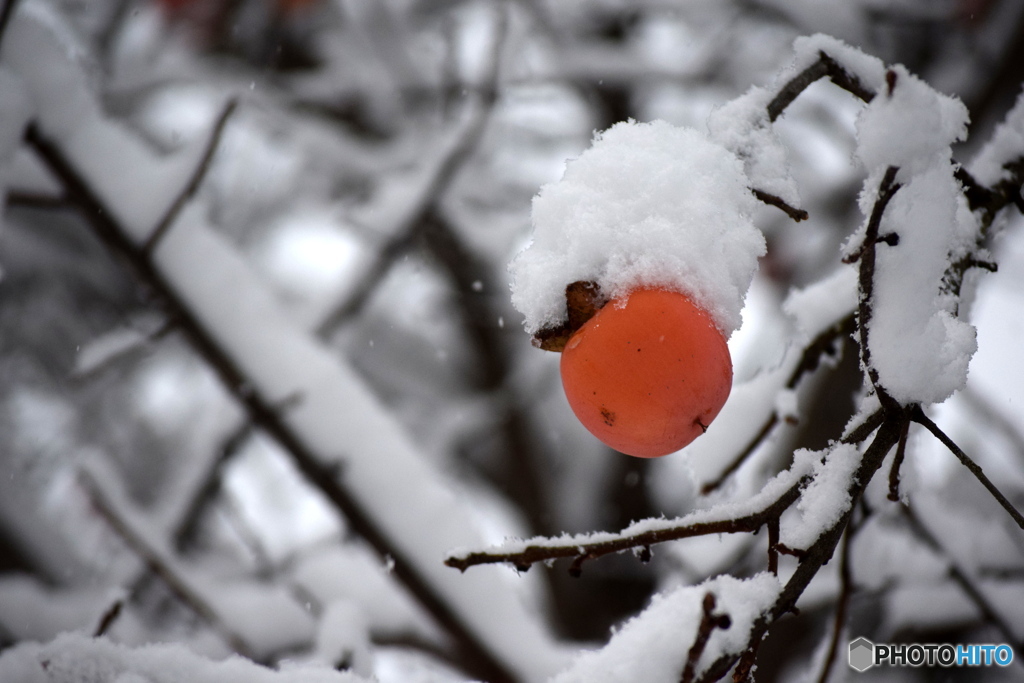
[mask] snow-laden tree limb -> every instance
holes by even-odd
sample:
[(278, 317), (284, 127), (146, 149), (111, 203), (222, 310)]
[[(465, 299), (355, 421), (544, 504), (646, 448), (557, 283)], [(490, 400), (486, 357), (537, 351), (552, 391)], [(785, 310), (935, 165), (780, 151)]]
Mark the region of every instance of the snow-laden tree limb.
[[(950, 144), (964, 135), (966, 112), (960, 103), (940, 95), (900, 67), (886, 68), (881, 62), (829, 38), (818, 36), (797, 42), (797, 73), (773, 90), (756, 88), (715, 113), (709, 123), (713, 138), (742, 158), (754, 187), (780, 200), (783, 207), (796, 205), (795, 189), (780, 165), (781, 152), (769, 126), (806, 87), (824, 76), (868, 104), (858, 121), (858, 155), (868, 172), (861, 200), (866, 222), (847, 240), (844, 261), (856, 264), (856, 301), (841, 321), (805, 348), (801, 363), (791, 372), (789, 389), (828, 351), (838, 334), (854, 332), (868, 391), (861, 404), (861, 424), (821, 453), (797, 452), (791, 465), (747, 501), (719, 504), (676, 520), (643, 519), (619, 533), (598, 533), (507, 542), (490, 550), (456, 550), (445, 563), (464, 571), (473, 565), (500, 562), (525, 570), (533, 563), (573, 557), (569, 572), (578, 575), (584, 561), (630, 549), (646, 562), (653, 543), (710, 534), (755, 532), (768, 527), (768, 571), (778, 573), (777, 553), (793, 554), (799, 561), (775, 600), (751, 624), (743, 648), (723, 648), (695, 674), (694, 662), (679, 656), (683, 680), (716, 681), (732, 669), (734, 681), (748, 681), (761, 640), (775, 621), (790, 611), (847, 531), (853, 510), (893, 446), (898, 448), (890, 473), (890, 488), (895, 494), (911, 421), (923, 423), (962, 460), (1019, 525), (1023, 517), (960, 449), (925, 417), (921, 406), (941, 401), (965, 381), (967, 362), (974, 350), (973, 328), (957, 318), (959, 284), (966, 269), (990, 267), (984, 253), (985, 236), (997, 213), (1019, 193), (1018, 161), (1003, 162), (1002, 186), (988, 189), (971, 182), (962, 193), (951, 158)], [(743, 462), (779, 421), (779, 413), (773, 411), (751, 441), (724, 471), (723, 478)], [(711, 610), (706, 608), (690, 650), (701, 657), (710, 632)], [(828, 675), (842, 624), (843, 597), (822, 676)], [(956, 287), (942, 286), (952, 272), (957, 279)]]
[[(356, 533), (393, 562), (393, 574), (448, 632), (467, 667), (489, 680), (538, 680), (562, 664), (565, 655), (515, 595), (514, 588), (500, 572), (482, 575), (468, 583), (448, 573), (438, 559), (444, 549), (479, 537), (468, 510), (440, 474), (431, 467), (357, 374), (293, 324), (235, 251), (207, 224), (203, 207), (194, 202), (179, 210), (151, 252), (145, 248), (161, 218), (200, 168), (208, 146), (191, 150), (191, 158), (161, 161), (123, 130), (103, 118), (78, 66), (65, 57), (66, 48), (48, 26), (54, 19), (41, 10), (19, 13), (4, 45), (40, 107), (26, 139), (106, 246), (127, 264), (141, 285), (162, 304), (179, 329), (248, 413), (253, 424), (283, 447), (305, 478), (328, 498)], [(51, 73), (66, 73), (66, 83), (45, 77)]]

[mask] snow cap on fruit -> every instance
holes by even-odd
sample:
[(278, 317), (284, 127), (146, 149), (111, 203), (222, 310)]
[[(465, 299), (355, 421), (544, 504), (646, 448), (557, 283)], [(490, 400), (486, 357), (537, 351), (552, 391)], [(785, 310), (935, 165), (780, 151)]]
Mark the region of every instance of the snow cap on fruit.
[(709, 314), (726, 338), (740, 326), (742, 305), (759, 257), (765, 253), (765, 240), (751, 219), (757, 201), (749, 188), (742, 161), (701, 132), (658, 121), (643, 124), (628, 120), (595, 135), (592, 145), (578, 157), (569, 161), (561, 180), (544, 186), (532, 203), (533, 240), (511, 263), (513, 305), (525, 316), (525, 329), (532, 334), (562, 324), (566, 318), (566, 287), (575, 282), (593, 282), (608, 298), (619, 298), (640, 287), (655, 287), (683, 293)]

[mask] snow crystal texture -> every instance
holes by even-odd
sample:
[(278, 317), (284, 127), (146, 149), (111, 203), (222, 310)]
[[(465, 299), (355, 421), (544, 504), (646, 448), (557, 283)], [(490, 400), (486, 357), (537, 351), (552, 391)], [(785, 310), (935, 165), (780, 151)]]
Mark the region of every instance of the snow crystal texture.
[[(898, 245), (878, 245), (869, 341), (872, 362), (880, 382), (894, 399), (902, 403), (939, 403), (966, 384), (968, 364), (976, 349), (975, 328), (956, 317), (956, 299), (941, 292), (942, 278), (950, 263), (967, 253), (977, 234), (978, 225), (966, 205), (955, 177), (950, 145), (966, 136), (968, 112), (960, 100), (940, 94), (898, 65), (892, 68), (893, 86), (890, 92), (884, 89), (863, 111), (856, 122), (859, 141), (857, 155), (869, 172), (860, 204), (865, 217), (870, 215), (877, 196), (877, 187), (886, 168), (897, 167), (900, 187), (886, 208), (879, 233), (898, 235)], [(863, 232), (850, 241), (855, 245)]]
[(561, 181), (544, 186), (532, 204), (533, 242), (511, 262), (513, 304), (525, 317), (526, 330), (532, 333), (566, 319), (565, 286), (577, 280), (595, 281), (612, 298), (622, 297), (638, 287), (659, 287), (683, 293), (708, 312), (722, 332), (729, 335), (740, 325), (743, 301), (759, 259), (765, 252), (765, 240), (750, 218), (756, 203), (741, 161), (733, 154), (698, 131), (676, 127), (661, 121), (642, 123), (622, 122), (595, 136), (592, 146), (568, 163)]

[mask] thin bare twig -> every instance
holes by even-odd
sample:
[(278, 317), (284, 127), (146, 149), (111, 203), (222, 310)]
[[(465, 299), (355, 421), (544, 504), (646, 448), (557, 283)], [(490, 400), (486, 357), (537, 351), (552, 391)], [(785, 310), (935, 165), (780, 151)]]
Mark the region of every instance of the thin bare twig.
[(194, 536), (203, 514), (220, 491), (223, 474), (228, 464), (238, 453), (255, 431), (251, 422), (246, 421), (223, 441), (216, 457), (211, 464), (200, 485), (194, 490), (174, 533), (174, 544), (179, 551), (184, 550)]
[(909, 505), (901, 504), (900, 510), (917, 536), (935, 551), (947, 560), (949, 577), (953, 580), (976, 607), (984, 620), (999, 630), (1006, 642), (1013, 646), (1019, 656), (1024, 650), (1024, 642), (1014, 632), (1007, 621), (1000, 616), (972, 579), (957, 564), (938, 538), (931, 531)]
[(956, 261), (949, 265), (942, 279), (942, 290), (959, 297), (967, 272), (975, 268), (981, 268), (995, 273), (998, 265), (979, 256), (990, 237), (991, 229), (1001, 211), (1009, 205), (1014, 205), (1024, 214), (1024, 198), (1021, 194), (1021, 187), (1024, 182), (1024, 156), (1005, 162), (1003, 167), (1008, 173), (1009, 177), (1003, 179), (992, 188), (983, 187), (962, 165), (957, 167), (954, 174), (963, 187), (963, 193), (970, 207), (979, 218), (979, 227), (973, 248)]
[(769, 104), (767, 108), (770, 121), (774, 122), (785, 110), (805, 89), (818, 80), (824, 77), (828, 77), (838, 86), (844, 89), (865, 102), (870, 102), (875, 96), (874, 92), (862, 84), (856, 76), (850, 73), (825, 52), (819, 52), (819, 59), (784, 85), (776, 96)]
[(847, 528), (844, 534), (840, 551), (839, 568), (840, 591), (837, 599), (828, 648), (817, 683), (827, 683), (831, 671), (835, 661), (840, 639), (845, 626), (847, 610), (850, 598), (854, 588), (850, 568), (850, 546), (855, 529), (852, 523)]
[(7, 193), (5, 200), (7, 206), (21, 208), (54, 210), (75, 208), (65, 196), (34, 192), (16, 190), (12, 190)]
[(809, 218), (809, 214), (805, 210), (793, 207), (780, 197), (763, 191), (758, 189), (753, 189), (752, 191), (756, 198), (763, 203), (780, 209), (796, 222), (800, 222)]
[(910, 418), (922, 425), (947, 447), (989, 492), (1011, 517), (1020, 528), (1024, 530), (1024, 517), (991, 481), (984, 473), (981, 467), (975, 462), (932, 421), (927, 416), (919, 406), (915, 406)]
[(479, 97), (471, 112), (472, 118), (464, 127), (460, 138), (431, 169), (432, 174), (418, 198), (418, 203), (407, 210), (401, 224), (389, 232), (392, 236), (378, 251), (373, 263), (366, 268), (364, 277), (351, 289), (351, 293), (324, 317), (316, 329), (316, 334), (323, 339), (329, 338), (349, 319), (363, 309), (372, 294), (386, 275), (392, 263), (416, 242), (430, 222), (430, 216), (439, 214), (440, 203), (445, 193), (476, 149), (486, 130), (498, 97), (498, 81), (501, 63), (501, 53), (505, 45), (508, 17), (504, 5), (496, 5), (496, 34), (482, 81), (484, 85), (473, 91)]
[(234, 651), (251, 659), (253, 651), (240, 635), (230, 628), (221, 616), (171, 565), (162, 552), (153, 547), (117, 508), (90, 473), (82, 470), (78, 479), (88, 495), (93, 508), (146, 566), (153, 575), (158, 577), (180, 601), (214, 629)]
[(279, 408), (251, 389), (251, 382), (233, 357), (224, 349), (152, 262), (151, 255), (133, 242), (124, 228), (56, 144), (41, 133), (34, 124), (27, 129), (26, 140), (46, 166), (63, 185), (68, 197), (73, 201), (98, 238), (127, 266), (132, 274), (165, 308), (196, 351), (216, 374), (224, 386), (246, 410), (252, 423), (278, 443), (291, 458), (299, 471), (313, 487), (319, 489), (349, 523), (351, 530), (365, 540), (383, 557), (391, 557), (394, 561), (393, 576), (404, 585), (451, 636), (466, 668), (474, 674), (495, 683), (515, 680), (513, 676), (414, 565), (340, 483), (333, 468), (324, 464), (282, 417)]
[(890, 165), (886, 170), (880, 184), (877, 196), (868, 221), (863, 241), (859, 248), (846, 259), (850, 262), (859, 261), (858, 290), (859, 295), (857, 320), (861, 358), (862, 363), (883, 407), (888, 408), (894, 407), (895, 402), (880, 384), (878, 372), (872, 365), (869, 338), (870, 321), (873, 313), (874, 276), (876, 259), (876, 247), (880, 239), (880, 225), (885, 210), (889, 202), (902, 185), (894, 181), (899, 168)]
[(117, 598), (103, 614), (100, 619), (96, 628), (93, 633), (93, 637), (100, 637), (106, 634), (109, 629), (121, 614), (124, 606), (124, 598)]
[(775, 575), (778, 575), (778, 557), (779, 553), (781, 524), (779, 519), (772, 519), (767, 523), (768, 533), (768, 560), (767, 565), (768, 571)]
[(188, 203), (198, 190), (208, 172), (215, 154), (218, 148), (228, 121), (237, 108), (239, 101), (235, 98), (231, 98), (227, 103), (216, 120), (199, 163), (189, 181), (176, 198), (162, 218), (144, 243), (143, 250), (148, 253), (152, 252)]
[(974, 389), (970, 384), (958, 393), (958, 397), (964, 400), (972, 411), (976, 413), (980, 418), (1004, 436), (1012, 445), (1020, 461), (1024, 463), (1024, 435), (1018, 422), (1006, 416), (994, 402)]
[(900, 469), (904, 460), (909, 431), (910, 421), (906, 421), (902, 426), (899, 440), (889, 476), (889, 488), (888, 499), (895, 502), (899, 500)]

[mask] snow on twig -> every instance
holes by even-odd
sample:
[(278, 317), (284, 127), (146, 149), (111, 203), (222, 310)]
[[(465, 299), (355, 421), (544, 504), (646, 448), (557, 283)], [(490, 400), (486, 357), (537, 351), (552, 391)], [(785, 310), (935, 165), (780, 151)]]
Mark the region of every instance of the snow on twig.
[[(601, 532), (558, 537), (508, 541), (487, 551), (453, 551), (445, 561), (447, 565), (462, 571), (480, 564), (507, 563), (521, 570), (528, 569), (531, 564), (558, 559), (573, 558), (576, 569), (584, 561), (628, 550), (649, 550), (651, 545), (690, 537), (727, 533), (753, 533), (765, 526), (778, 523), (783, 513), (799, 500), (806, 486), (813, 481), (812, 473), (822, 458), (821, 454), (804, 451), (797, 454), (792, 465), (764, 486), (758, 494), (742, 502), (727, 502), (675, 519), (649, 519), (634, 523), (619, 533)], [(865, 439), (879, 426), (878, 415), (874, 415), (843, 439), (848, 444), (859, 443)], [(774, 553), (779, 548), (769, 548)]]
[[(150, 535), (136, 529), (129, 520), (131, 516), (119, 509), (114, 500), (89, 471), (84, 470), (79, 473), (79, 481), (85, 490), (94, 509), (142, 562), (150, 572), (161, 580), (181, 602), (187, 606), (216, 631), (234, 651), (252, 659), (254, 654), (248, 643), (234, 630), (227, 623), (223, 617), (201, 593), (200, 589), (192, 584), (168, 554), (152, 545), (147, 539)], [(106, 628), (101, 624), (101, 632)]]
[[(698, 680), (716, 681), (734, 666), (735, 681), (748, 680), (759, 643), (775, 619), (794, 609), (798, 598), (846, 534), (854, 506), (892, 448), (898, 449), (890, 472), (891, 490), (896, 492), (910, 421), (920, 421), (920, 404), (940, 401), (960, 384), (973, 349), (973, 328), (956, 318), (959, 287), (940, 290), (947, 269), (989, 268), (979, 238), (1001, 208), (1016, 201), (1020, 183), (1014, 163), (1005, 166), (1002, 189), (990, 190), (974, 182), (961, 197), (949, 145), (963, 135), (965, 115), (962, 104), (940, 95), (899, 66), (887, 70), (882, 63), (830, 38), (818, 36), (798, 42), (797, 73), (773, 93), (755, 88), (709, 123), (713, 137), (746, 161), (746, 173), (753, 179), (768, 175), (753, 160), (752, 148), (778, 151), (763, 121), (774, 122), (804, 89), (824, 76), (869, 104), (858, 121), (859, 157), (869, 172), (861, 202), (867, 220), (846, 245), (846, 262), (857, 263), (855, 277), (844, 271), (830, 292), (844, 291), (846, 282), (858, 293), (848, 312), (807, 346), (786, 387), (793, 388), (845, 334), (855, 333), (862, 366), (872, 389), (860, 409), (867, 417), (841, 441), (820, 454), (797, 453), (793, 465), (740, 507), (718, 506), (674, 520), (652, 519), (635, 523), (618, 534), (598, 533), (508, 542), (485, 551), (454, 551), (445, 563), (463, 571), (476, 564), (508, 563), (523, 571), (536, 562), (572, 557), (570, 573), (578, 573), (585, 561), (630, 549), (646, 560), (654, 543), (709, 534), (749, 532), (768, 526), (770, 572), (778, 572), (778, 552), (797, 556), (797, 567), (775, 602), (752, 624), (746, 648), (723, 654), (703, 669)], [(844, 581), (822, 678), (828, 677), (842, 629), (851, 584), (847, 540), (843, 547)], [(775, 410), (719, 478), (705, 488), (712, 491), (756, 449), (781, 419)], [(795, 199), (783, 181), (777, 195), (754, 183), (756, 197), (794, 214)], [(901, 295), (901, 278), (911, 278), (913, 295)], [(984, 215), (977, 222), (964, 211), (968, 203)], [(908, 328), (914, 343), (893, 341)], [(695, 678), (692, 662), (685, 665), (684, 681)], [(903, 356), (910, 351), (924, 357), (907, 364)], [(854, 447), (874, 435), (864, 452)], [(811, 296), (800, 302), (815, 305)], [(997, 500), (1006, 500), (990, 487)]]
[[(27, 131), (26, 142), (61, 185), (101, 242), (128, 267), (137, 280), (166, 310), (185, 337), (246, 411), (253, 425), (279, 443), (308, 482), (324, 494), (353, 531), (394, 564), (393, 574), (447, 632), (462, 666), (488, 680), (540, 679), (561, 665), (565, 654), (496, 574), (467, 582), (451, 575), (436, 559), (445, 547), (479, 538), (470, 513), (353, 370), (297, 328), (233, 249), (209, 227), (198, 197), (187, 204), (150, 254), (142, 245), (175, 200), (174, 188), (187, 187), (195, 175), (194, 150), (165, 163), (102, 115), (90, 92), (78, 84), (72, 91), (44, 79), (26, 77), (42, 106), (50, 106)], [(28, 16), (11, 36), (59, 65), (58, 72), (72, 74), (69, 84), (84, 81), (46, 25)], [(78, 98), (79, 117), (64, 116), (64, 97)], [(22, 59), (12, 66), (32, 76), (40, 60)], [(112, 165), (122, 151), (133, 163)], [(301, 395), (299, 403), (283, 407), (282, 400)]]
[(700, 659), (712, 633), (716, 629), (726, 630), (730, 628), (732, 624), (731, 618), (727, 614), (714, 612), (717, 602), (714, 592), (705, 593), (702, 603), (703, 615), (694, 642), (688, 653), (686, 663), (680, 679), (680, 683), (692, 683), (695, 675), (697, 663)]
[(183, 209), (199, 189), (211, 165), (229, 120), (238, 107), (238, 99), (233, 97), (229, 99), (214, 123), (205, 148), (193, 175), (148, 237), (144, 245), (144, 250), (151, 253), (160, 240), (178, 217)]
[[(64, 184), (69, 196), (77, 202), (97, 233), (111, 249), (129, 263), (138, 279), (167, 306), (179, 328), (234, 395), (246, 408), (253, 423), (277, 441), (293, 459), (299, 470), (313, 486), (321, 490), (359, 535), (365, 539), (381, 554), (395, 559), (394, 574), (455, 638), (468, 661), (495, 680), (511, 680), (511, 676), (477, 635), (451, 606), (405, 550), (399, 548), (391, 535), (381, 527), (381, 519), (373, 516), (339, 480), (336, 468), (310, 446), (308, 434), (304, 434), (278, 410), (275, 402), (255, 387), (252, 372), (258, 372), (257, 367), (243, 364), (245, 359), (232, 354), (225, 345), (229, 340), (216, 336), (210, 320), (199, 317), (191, 306), (199, 299), (189, 299), (172, 284), (159, 266), (134, 244), (58, 147), (32, 126), (26, 138)], [(180, 231), (170, 231), (155, 256), (165, 255), (184, 234)], [(195, 245), (186, 248), (187, 253), (210, 253), (216, 248), (210, 235), (204, 240), (206, 244), (197, 251)], [(335, 361), (322, 358), (308, 364), (307, 369), (331, 367)], [(279, 340), (282, 347), (309, 344), (296, 338), (290, 343)], [(338, 380), (338, 387), (351, 387), (354, 377)], [(380, 431), (384, 434), (398, 434), (397, 428), (390, 425)], [(221, 323), (232, 317), (224, 312), (218, 315)], [(308, 408), (315, 392), (299, 408)], [(290, 382), (298, 379), (303, 373), (289, 375)], [(403, 504), (409, 507), (414, 501), (407, 497)], [(277, 381), (271, 376), (265, 376), (268, 382)], [(191, 285), (203, 285), (193, 279)], [(260, 353), (261, 364), (267, 358)], [(267, 323), (264, 309), (262, 322)]]
[(459, 173), (477, 148), (486, 130), (498, 99), (501, 58), (508, 29), (507, 9), (500, 3), (495, 5), (493, 13), (494, 31), (478, 86), (471, 89), (472, 97), (462, 109), (463, 116), (454, 127), (452, 135), (428, 163), (412, 200), (406, 200), (401, 212), (387, 228), (388, 238), (379, 248), (374, 259), (363, 268), (362, 279), (351, 288), (351, 292), (330, 311), (316, 327), (316, 334), (322, 338), (330, 338), (340, 326), (363, 308), (395, 260), (408, 250), (430, 224), (432, 216), (439, 213), (442, 200)]

